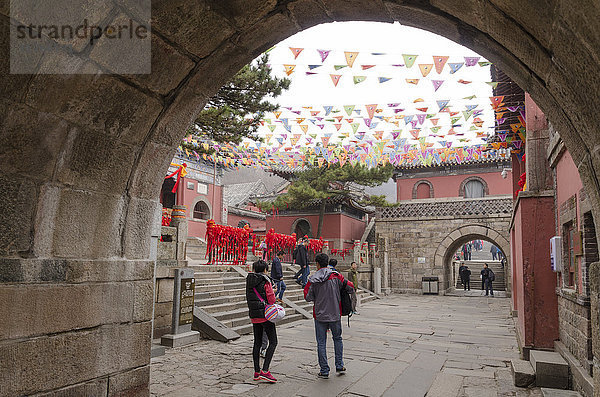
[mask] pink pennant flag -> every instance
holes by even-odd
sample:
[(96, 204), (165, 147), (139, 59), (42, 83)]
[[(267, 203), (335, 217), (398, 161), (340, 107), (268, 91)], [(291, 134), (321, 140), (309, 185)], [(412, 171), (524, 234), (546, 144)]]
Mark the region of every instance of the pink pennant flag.
[(465, 61), (465, 65), (468, 67), (471, 67), (476, 65), (480, 58), (481, 57), (464, 57)]
[(434, 91), (437, 91), (444, 82), (444, 80), (432, 80), (432, 83), (434, 87)]
[(319, 50), (319, 49), (317, 50), (321, 58), (322, 64), (325, 61), (328, 56), (330, 52), (330, 50)]
[(377, 104), (371, 104), (369, 105), (365, 105), (367, 111), (370, 119), (372, 119), (377, 108)]
[(338, 84), (341, 77), (341, 75), (330, 74), (331, 79), (335, 87), (337, 87)]

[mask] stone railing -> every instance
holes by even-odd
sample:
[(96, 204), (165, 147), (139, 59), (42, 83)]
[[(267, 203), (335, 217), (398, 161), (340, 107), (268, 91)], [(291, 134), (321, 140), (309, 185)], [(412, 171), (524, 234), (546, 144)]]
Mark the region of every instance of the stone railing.
[(455, 198), (450, 198), (427, 200), (414, 200), (401, 202), (397, 207), (393, 207), (377, 208), (376, 217), (379, 220), (389, 220), (399, 218), (424, 218), (447, 217), (476, 216), (488, 216), (492, 215), (511, 216), (513, 205), (513, 199), (509, 196), (497, 196), (495, 197), (471, 199)]

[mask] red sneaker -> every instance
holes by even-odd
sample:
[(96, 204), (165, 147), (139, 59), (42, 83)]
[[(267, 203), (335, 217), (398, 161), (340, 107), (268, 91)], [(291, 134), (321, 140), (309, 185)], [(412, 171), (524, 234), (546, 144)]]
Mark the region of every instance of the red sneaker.
[(270, 371), (265, 372), (261, 371), (259, 377), (259, 379), (265, 380), (271, 383), (276, 383), (277, 381), (277, 379), (273, 377)]
[(258, 372), (254, 372), (254, 375), (253, 380), (256, 381), (257, 381), (261, 379), (260, 377), (260, 373)]

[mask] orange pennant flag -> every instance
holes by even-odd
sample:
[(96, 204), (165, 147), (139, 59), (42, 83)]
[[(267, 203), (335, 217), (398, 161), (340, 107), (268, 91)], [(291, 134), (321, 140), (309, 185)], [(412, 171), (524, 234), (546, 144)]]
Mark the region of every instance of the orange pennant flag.
[(335, 125), (337, 131), (339, 131), (341, 127), (341, 124), (336, 124), (338, 123), (334, 124), (334, 127)]
[(283, 64), (285, 71), (288, 76), (292, 74), (294, 70), (296, 65), (288, 64)]
[(359, 53), (357, 52), (349, 52), (345, 51), (344, 53), (347, 64), (349, 67), (352, 67), (354, 62), (356, 59), (356, 58)]
[(304, 133), (306, 134), (308, 130), (308, 125), (301, 125), (299, 126), (303, 132)]
[(433, 56), (436, 72), (440, 75), (445, 65), (449, 58), (449, 56)]
[(417, 85), (419, 83), (419, 79), (405, 79), (408, 84), (412, 84)]
[(337, 87), (338, 84), (341, 77), (341, 75), (330, 74), (331, 79), (335, 87)]
[(293, 54), (295, 59), (297, 59), (300, 54), (303, 50), (305, 48), (297, 48), (289, 47)]
[(491, 105), (492, 103), (492, 108), (495, 109), (503, 105), (504, 96), (493, 96), (495, 97), (490, 97)]
[(418, 64), (419, 67), (423, 77), (426, 77), (431, 71), (434, 65), (432, 64)]

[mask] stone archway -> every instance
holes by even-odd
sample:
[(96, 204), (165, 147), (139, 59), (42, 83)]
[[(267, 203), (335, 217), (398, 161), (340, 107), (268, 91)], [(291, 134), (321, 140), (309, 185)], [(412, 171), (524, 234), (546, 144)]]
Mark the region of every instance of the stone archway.
[(465, 187), (469, 181), (476, 181), (482, 184), (483, 186), (484, 195), (487, 196), (489, 195), (489, 188), (487, 182), (482, 178), (478, 176), (472, 176), (465, 178), (461, 183), (459, 187), (459, 191), (458, 193), (459, 197), (465, 197)]
[[(394, 21), (435, 32), (475, 50), (499, 66), (533, 97), (558, 131), (576, 163), (597, 221), (600, 217), (600, 150), (598, 81), (600, 74), (600, 12), (594, 0), (580, 0), (575, 8), (567, 0), (554, 0), (549, 3), (465, 0), (409, 2), (358, 0), (294, 0), (283, 2), (256, 0), (241, 2), (157, 0), (152, 3), (152, 75), (101, 75), (102, 63), (95, 52), (77, 50), (84, 58), (57, 52), (32, 61), (40, 68), (62, 62), (78, 75), (9, 75), (9, 8), (0, 9), (0, 93), (0, 223), (5, 231), (0, 235), (0, 295), (5, 317), (14, 320), (0, 327), (0, 367), (12, 377), (7, 394), (31, 394), (72, 386), (75, 393), (92, 383), (101, 389), (110, 383), (112, 393), (145, 389), (148, 378), (152, 285), (151, 232), (159, 216), (157, 200), (165, 170), (188, 126), (205, 103), (236, 71), (267, 48), (298, 31), (320, 23), (346, 20)], [(81, 305), (87, 308), (85, 313), (67, 309)], [(42, 358), (32, 365), (29, 351)], [(100, 20), (119, 14), (109, 9)], [(42, 384), (48, 373), (61, 374)], [(64, 368), (82, 368), (77, 373)], [(93, 359), (100, 365), (86, 365)]]
[(507, 291), (510, 291), (510, 274), (511, 264), (509, 236), (501, 233), (485, 225), (476, 224), (460, 226), (451, 232), (441, 241), (436, 250), (434, 258), (435, 267), (439, 269), (444, 269), (443, 289), (447, 290), (451, 286), (450, 282), (453, 278), (451, 272), (451, 263), (452, 257), (459, 247), (469, 241), (477, 239), (488, 241), (496, 245), (500, 249), (507, 259), (507, 264), (504, 272), (508, 272), (505, 279)]
[[(310, 238), (312, 235), (312, 227), (309, 221), (305, 218), (297, 218), (293, 223), (291, 227), (291, 232), (289, 233), (294, 233), (296, 234), (296, 238), (299, 239), (305, 235), (305, 234), (309, 236)], [(298, 233), (301, 229), (304, 233), (302, 234), (298, 234)]]
[(434, 194), (434, 189), (433, 185), (430, 181), (424, 179), (417, 181), (413, 186), (412, 197), (413, 199), (417, 199), (418, 193), (418, 189), (419, 185), (424, 184), (428, 186), (429, 186), (429, 198), (431, 198), (435, 197)]

